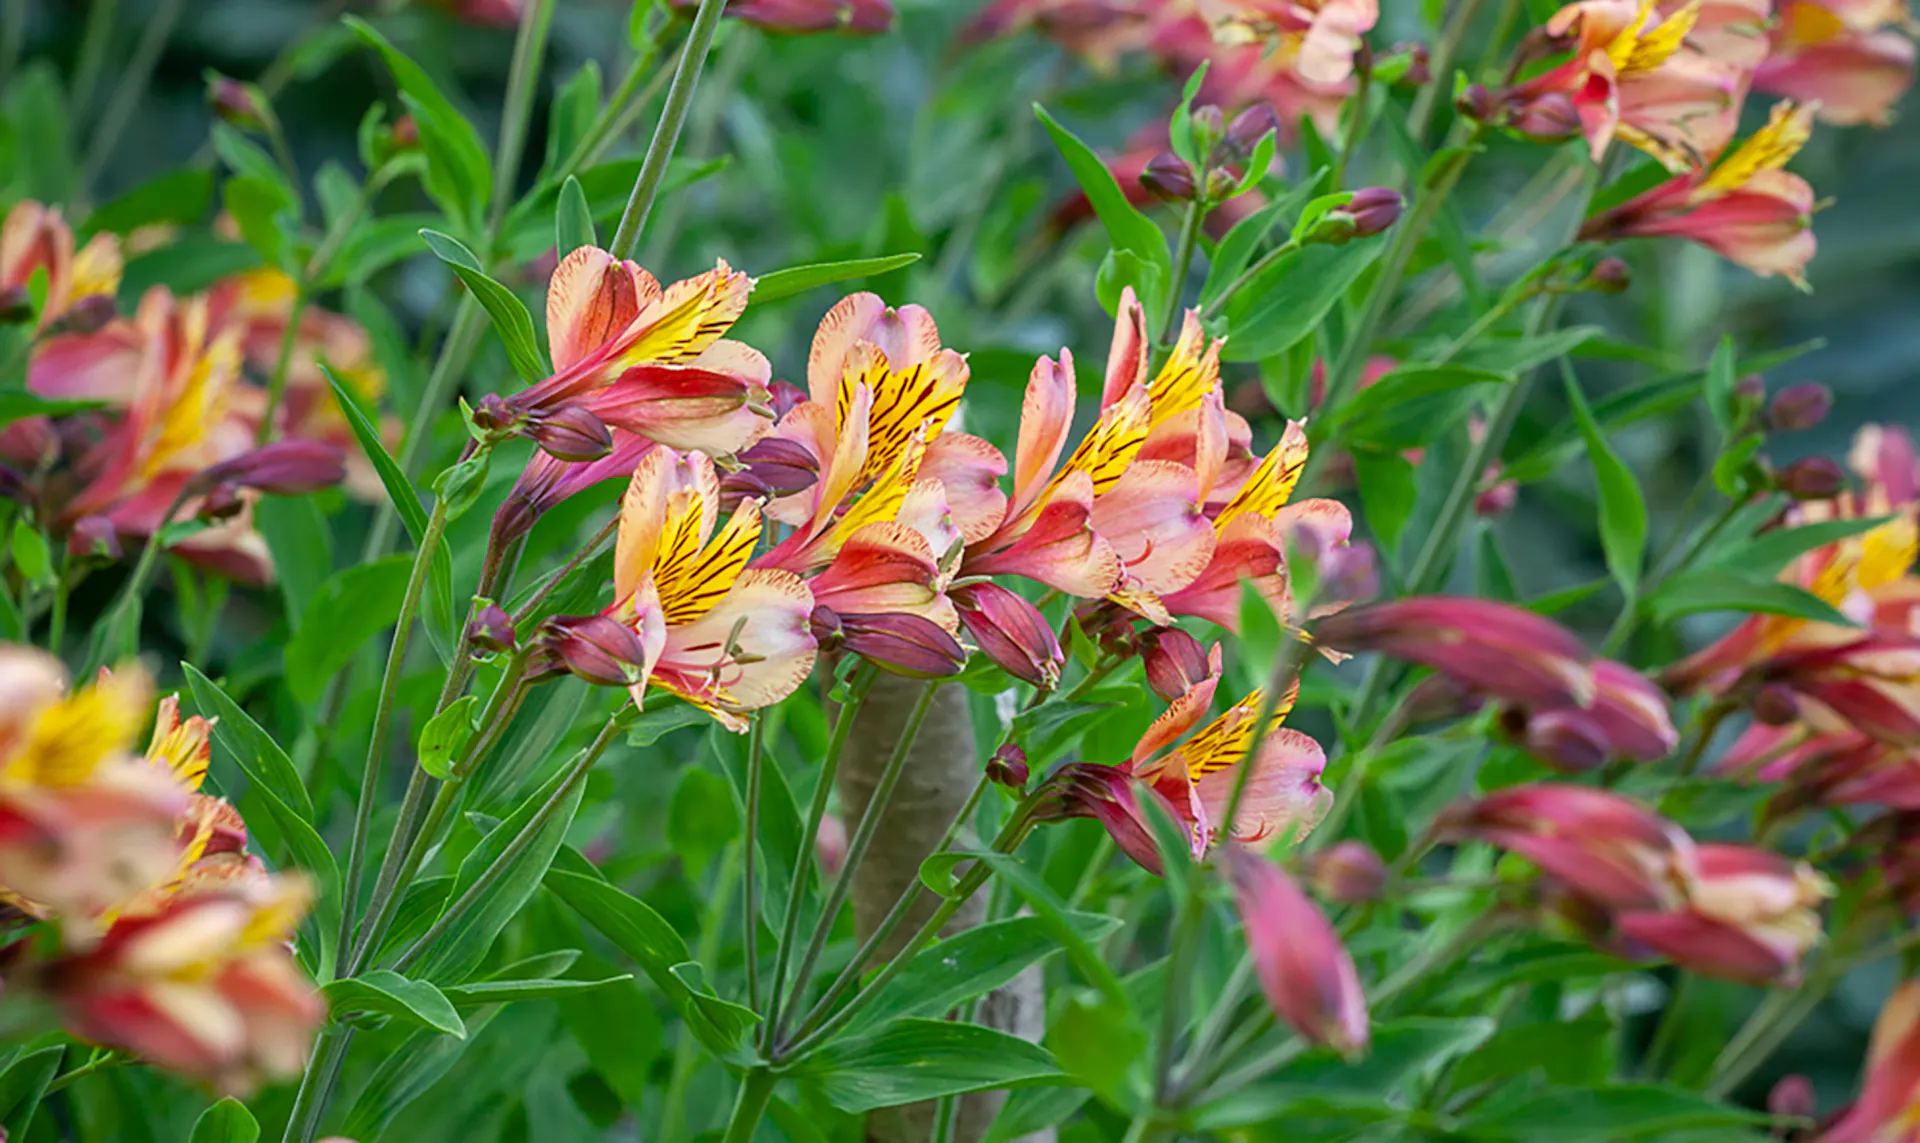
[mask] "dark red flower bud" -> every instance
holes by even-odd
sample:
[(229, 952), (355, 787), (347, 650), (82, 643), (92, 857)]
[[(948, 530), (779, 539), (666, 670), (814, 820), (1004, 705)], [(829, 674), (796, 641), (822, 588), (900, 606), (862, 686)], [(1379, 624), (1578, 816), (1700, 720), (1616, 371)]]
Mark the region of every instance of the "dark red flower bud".
[(1192, 170), (1185, 161), (1171, 151), (1165, 151), (1154, 156), (1138, 176), (1139, 184), (1156, 197), (1169, 202), (1189, 202), (1195, 198), (1197, 189)]
[(391, 132), (391, 142), (395, 151), (402, 152), (416, 150), (420, 145), (420, 135), (417, 121), (412, 114), (404, 114), (394, 122)]
[(1756, 720), (1764, 725), (1773, 726), (1786, 726), (1799, 719), (1799, 700), (1792, 687), (1776, 682), (1763, 685), (1756, 692), (1750, 705)]
[(521, 431), (555, 459), (576, 463), (591, 462), (612, 453), (613, 441), (610, 430), (596, 415), (583, 406), (568, 404), (529, 421)]
[(0, 325), (17, 325), (32, 321), (37, 316), (31, 296), (25, 286), (14, 286), (0, 290)]
[(1796, 500), (1829, 500), (1846, 488), (1846, 475), (1840, 465), (1830, 458), (1815, 456), (1793, 462), (1775, 474), (1774, 481), (1776, 487)]
[(341, 450), (325, 442), (283, 438), (212, 467), (203, 473), (201, 479), (210, 483), (239, 485), (278, 495), (294, 496), (307, 494), (337, 485), (346, 477)]
[(1526, 720), (1524, 743), (1528, 751), (1551, 767), (1564, 773), (1579, 773), (1593, 770), (1605, 764), (1612, 752), (1611, 743), (1601, 726), (1583, 710), (1559, 709), (1538, 713)]
[(1353, 217), (1355, 226), (1354, 233), (1356, 237), (1366, 237), (1382, 233), (1398, 221), (1404, 209), (1405, 201), (1399, 192), (1384, 186), (1359, 189), (1342, 210)]
[[(805, 490), (815, 484), (819, 474), (819, 461), (810, 450), (793, 441), (778, 437), (766, 437), (739, 453), (737, 458), (756, 479), (774, 496), (785, 496)], [(722, 485), (724, 491), (727, 478), (723, 478)]]
[(233, 78), (209, 72), (207, 76), (206, 100), (215, 117), (246, 130), (263, 130), (271, 113), (258, 89), (251, 85)]
[(1280, 131), (1282, 125), (1279, 115), (1269, 103), (1256, 103), (1239, 113), (1228, 125), (1222, 147), (1223, 156), (1227, 162), (1239, 162), (1251, 156), (1256, 147), (1266, 135)]
[(965, 664), (966, 651), (950, 633), (929, 619), (910, 614), (839, 615), (842, 645), (848, 650), (891, 672), (913, 678), (948, 678), (959, 673)]
[(1497, 113), (1497, 105), (1492, 95), (1485, 86), (1478, 84), (1471, 84), (1462, 91), (1455, 102), (1456, 110), (1467, 119), (1483, 122), (1490, 120)]
[(646, 651), (637, 634), (629, 627), (605, 615), (554, 617), (543, 623), (536, 635), (537, 643), (550, 660), (551, 669), (567, 672), (597, 685), (624, 686), (639, 682), (645, 669)]
[(1204, 647), (1192, 636), (1180, 628), (1159, 628), (1147, 632), (1139, 638), (1140, 653), (1149, 687), (1163, 700), (1171, 703), (1196, 685), (1214, 676), (1215, 666)]
[(1571, 97), (1561, 92), (1548, 92), (1534, 98), (1522, 105), (1511, 109), (1509, 124), (1517, 133), (1533, 141), (1543, 143), (1558, 143), (1578, 135), (1582, 129), (1580, 117)]
[(1756, 407), (1766, 398), (1766, 388), (1764, 378), (1758, 374), (1746, 374), (1737, 381), (1734, 390), (1734, 398), (1738, 401), (1747, 402)]
[(1817, 1111), (1817, 1098), (1812, 1084), (1808, 1077), (1798, 1074), (1788, 1074), (1777, 1081), (1767, 1096), (1766, 1106), (1769, 1113), (1777, 1118), (1808, 1120), (1813, 1118)]
[(95, 515), (83, 517), (75, 523), (69, 538), (68, 550), (71, 555), (101, 558), (107, 560), (118, 560), (123, 554), (123, 548), (117, 528), (109, 518)]
[(825, 651), (837, 650), (841, 646), (844, 636), (844, 631), (838, 615), (830, 608), (823, 606), (816, 606), (810, 614), (809, 621), (811, 634), (820, 650)]
[(491, 654), (512, 652), (517, 644), (516, 635), (511, 616), (495, 603), (489, 601), (479, 608), (469, 622), (466, 631), (466, 640), (475, 651)]
[(1607, 257), (1595, 264), (1584, 284), (1588, 289), (1605, 294), (1622, 294), (1631, 286), (1631, 270), (1624, 261), (1616, 257)]
[(1343, 903), (1357, 903), (1378, 899), (1385, 885), (1387, 872), (1385, 864), (1372, 848), (1357, 840), (1345, 840), (1313, 856), (1309, 865), (1308, 882), (1322, 898)]
[(788, 381), (777, 380), (768, 385), (771, 407), (776, 419), (783, 417), (794, 408), (809, 399), (807, 391)]
[(470, 418), (474, 427), (484, 433), (506, 433), (514, 431), (520, 423), (523, 415), (518, 412), (500, 395), (490, 393), (481, 397), (470, 412)]
[(1401, 85), (1412, 86), (1421, 86), (1431, 82), (1430, 50), (1424, 42), (1410, 42), (1395, 45), (1392, 50), (1395, 55), (1405, 54), (1410, 57), (1408, 65), (1398, 81)]
[(78, 299), (70, 303), (60, 316), (59, 331), (83, 336), (97, 332), (103, 328), (117, 316), (117, 303), (110, 294), (93, 294)]
[(1026, 753), (1020, 746), (1009, 743), (999, 747), (988, 761), (985, 774), (990, 781), (1020, 792), (1024, 791), (1030, 776)]
[(1833, 405), (1832, 392), (1824, 385), (1814, 381), (1789, 386), (1776, 394), (1767, 409), (1767, 425), (1770, 430), (1778, 432), (1803, 430), (1817, 426), (1826, 418)]
[(978, 648), (1007, 673), (1045, 691), (1057, 686), (1064, 664), (1064, 653), (1049, 623), (1030, 602), (1005, 587), (990, 583), (979, 583), (956, 589), (950, 595), (963, 627)]
[(203, 497), (197, 514), (200, 519), (211, 521), (221, 521), (231, 519), (244, 510), (245, 504), (234, 484), (222, 483), (216, 485)]
[(0, 465), (0, 497), (23, 504), (31, 503), (32, 492), (27, 480), (18, 470), (8, 465)]
[(1478, 517), (1497, 517), (1511, 511), (1518, 502), (1518, 484), (1511, 480), (1495, 480), (1484, 485), (1476, 494), (1474, 509)]

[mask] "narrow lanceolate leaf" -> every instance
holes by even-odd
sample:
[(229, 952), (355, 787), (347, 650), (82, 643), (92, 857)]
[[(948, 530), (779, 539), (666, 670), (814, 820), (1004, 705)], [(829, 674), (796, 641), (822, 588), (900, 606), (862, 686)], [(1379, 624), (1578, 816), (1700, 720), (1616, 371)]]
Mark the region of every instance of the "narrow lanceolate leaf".
[[(857, 1017), (848, 1029), (852, 1032), (905, 1016), (937, 1017), (957, 1007), (963, 1002), (1001, 987), (1029, 966), (1062, 949), (1051, 925), (1037, 916), (1024, 916), (980, 926), (943, 940), (917, 955)], [(1067, 918), (1085, 941), (1099, 941), (1119, 926), (1119, 920), (1097, 914), (1067, 913)]]
[(1671, 577), (1645, 600), (1655, 617), (1664, 620), (1702, 612), (1738, 612), (1780, 615), (1842, 626), (1854, 626), (1852, 621), (1824, 600), (1801, 588), (1769, 579), (1751, 577), (1728, 569), (1711, 567), (1693, 570)]
[(283, 803), (310, 821), (314, 815), (312, 805), (297, 770), (283, 749), (220, 687), (189, 662), (181, 665), (196, 707), (201, 713), (215, 719), (213, 734), (216, 741), (225, 748), (253, 783), (264, 787)]
[(1748, 576), (1755, 576), (1776, 573), (1800, 555), (1873, 529), (1892, 520), (1889, 516), (1822, 521), (1791, 528), (1770, 531), (1728, 547), (1713, 558), (1715, 564)]
[(27, 1128), (59, 1067), (65, 1048), (59, 1044), (15, 1059), (0, 1074), (0, 1127), (14, 1137), (24, 1138)]
[(375, 425), (351, 393), (323, 363), (321, 368), (356, 439), (381, 480), (401, 519), (416, 544), (424, 537), (428, 524), (428, 516), (417, 493), (385, 446)]
[(387, 970), (375, 970), (356, 977), (334, 981), (322, 988), (336, 1016), (362, 1013), (388, 1017), (462, 1038), (466, 1037), (466, 1028), (446, 995), (433, 985), (424, 981), (412, 980)]
[(444, 995), (457, 1010), (504, 1003), (570, 998), (633, 980), (629, 973), (603, 979), (588, 981), (565, 979), (528, 979), (479, 981), (445, 988)]
[(847, 1112), (857, 1113), (956, 1094), (1036, 1083), (1057, 1082), (1065, 1078), (1050, 1053), (1035, 1044), (990, 1028), (941, 1020), (903, 1019), (888, 1025), (869, 1036), (835, 1043), (812, 1055), (799, 1072), (818, 1087), (831, 1103)]
[(539, 348), (531, 318), (526, 308), (508, 288), (488, 276), (472, 252), (455, 238), (424, 227), (419, 234), (434, 254), (451, 269), (473, 293), (487, 313), (517, 372), (530, 384), (546, 378), (552, 371)]
[[(1128, 201), (1111, 172), (1097, 154), (1069, 130), (1060, 124), (1042, 107), (1036, 104), (1033, 110), (1047, 130), (1106, 231), (1115, 251), (1127, 251), (1159, 271), (1161, 289), (1167, 288), (1172, 274), (1172, 260), (1165, 237), (1156, 224)], [(1163, 299), (1156, 297), (1141, 297), (1149, 313), (1159, 313)]]
[(597, 237), (588, 200), (578, 177), (569, 175), (561, 188), (556, 216), (556, 251), (560, 258), (583, 246), (597, 246)]
[(888, 273), (916, 262), (922, 257), (917, 251), (871, 258), (813, 264), (774, 271), (757, 279), (751, 298), (753, 304), (763, 304), (825, 285)]
[(400, 89), (403, 101), (418, 122), (421, 144), (427, 160), (426, 190), (439, 206), (470, 227), (476, 224), (490, 197), (491, 185), (489, 155), (471, 121), (457, 110), (422, 68), (365, 21), (349, 15), (343, 21), (361, 40), (381, 54)]
[(1735, 388), (1737, 383), (1737, 363), (1732, 337), (1727, 335), (1718, 345), (1709, 363), (1703, 383), (1705, 403), (1723, 438), (1730, 436), (1737, 426), (1733, 405)]
[(1629, 596), (1637, 591), (1646, 547), (1648, 516), (1644, 497), (1633, 474), (1612, 450), (1569, 369), (1565, 374), (1568, 397), (1588, 451), (1595, 472), (1600, 512), (1600, 535), (1608, 570)]

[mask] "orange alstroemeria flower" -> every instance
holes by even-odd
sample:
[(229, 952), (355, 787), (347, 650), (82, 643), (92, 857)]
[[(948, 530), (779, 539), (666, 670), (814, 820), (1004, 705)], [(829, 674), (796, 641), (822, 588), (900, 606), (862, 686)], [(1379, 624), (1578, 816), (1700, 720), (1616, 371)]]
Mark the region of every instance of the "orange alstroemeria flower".
[(638, 705), (649, 686), (663, 689), (705, 709), (730, 730), (745, 731), (745, 713), (783, 700), (804, 682), (817, 655), (808, 620), (815, 602), (805, 583), (791, 571), (747, 567), (762, 531), (760, 502), (746, 501), (723, 526), (719, 524), (720, 484), (712, 461), (704, 455), (656, 448), (640, 462), (623, 501), (614, 562), (615, 602), (606, 614), (635, 631), (646, 657), (629, 689)]
[(1376, 0), (1195, 0), (1199, 12), (1212, 25), (1217, 39), (1226, 44), (1257, 43), (1290, 62), (1303, 79), (1319, 84), (1338, 84), (1352, 77), (1354, 57), (1365, 33), (1373, 28), (1380, 14)]
[(1905, 11), (1887, 7), (1808, 0), (1790, 0), (1782, 5), (1770, 37), (1770, 52), (1755, 70), (1754, 85), (1759, 90), (1812, 104), (1819, 120), (1838, 125), (1887, 125), (1895, 105), (1913, 83), (1917, 51), (1910, 37), (1890, 25), (1911, 23)]
[(98, 234), (76, 250), (75, 236), (58, 208), (27, 200), (14, 204), (0, 224), (0, 290), (26, 286), (37, 271), (47, 273), (47, 298), (37, 319), (41, 330), (67, 313), (76, 302), (93, 297), (113, 298), (119, 288), (124, 263), (118, 240), (111, 234)]
[(1920, 1143), (1920, 981), (1908, 981), (1900, 985), (1884, 1005), (1874, 1025), (1867, 1050), (1864, 1075), (1858, 1099), (1818, 1135), (1814, 1143)]
[(753, 280), (720, 262), (714, 270), (664, 288), (645, 270), (595, 247), (581, 247), (562, 260), (549, 282), (546, 323), (556, 373), (508, 400), (511, 410), (536, 421), (570, 405), (582, 405), (606, 424), (673, 448), (725, 455), (741, 450), (767, 431), (770, 421), (764, 410), (772, 367), (759, 351), (722, 337), (746, 307)]

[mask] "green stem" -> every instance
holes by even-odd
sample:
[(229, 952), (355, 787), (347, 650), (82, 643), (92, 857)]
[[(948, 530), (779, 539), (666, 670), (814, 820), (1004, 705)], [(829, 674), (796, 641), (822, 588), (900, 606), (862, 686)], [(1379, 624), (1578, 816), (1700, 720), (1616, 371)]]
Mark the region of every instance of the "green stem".
[(511, 196), (523, 153), (541, 62), (546, 46), (556, 0), (534, 0), (522, 13), (510, 65), (499, 140), (493, 172), (491, 205), (488, 223), (489, 239), (497, 239)]
[(872, 685), (879, 668), (864, 662), (856, 671), (848, 699), (841, 707), (830, 734), (825, 760), (810, 805), (808, 821), (801, 840), (803, 848), (796, 861), (793, 880), (787, 902), (769, 995), (769, 1007), (763, 1027), (762, 1052), (770, 1052), (774, 1044), (775, 1029), (781, 1017), (787, 972), (797, 938), (801, 905), (817, 847), (818, 831), (834, 786), (838, 769), (854, 720)]
[[(1201, 866), (1197, 862), (1189, 864), (1185, 876), (1186, 882), (1174, 928), (1167, 964), (1154, 1071), (1153, 1107), (1156, 1111), (1169, 1105), (1173, 1095), (1179, 1038), (1185, 1022), (1193, 988), (1192, 970), (1205, 918), (1204, 901), (1198, 876)], [(1241, 769), (1252, 769), (1244, 761)]]
[(86, 674), (90, 673), (109, 657), (119, 658), (132, 654), (135, 648), (135, 632), (127, 629), (134, 606), (141, 600), (165, 544), (164, 535), (189, 497), (194, 485), (189, 481), (176, 495), (156, 525), (104, 626), (104, 636), (98, 655), (90, 656)]
[(274, 419), (283, 400), (287, 381), (298, 338), (300, 324), (309, 303), (309, 289), (305, 280), (296, 284), (295, 297), (288, 315), (269, 383), (265, 410), (256, 431), (256, 446), (268, 443), (274, 436)]
[(517, 631), (537, 614), (538, 609), (566, 580), (572, 573), (596, 554), (603, 543), (614, 536), (619, 527), (620, 517), (616, 514), (558, 570), (536, 589), (534, 593), (511, 617)]
[[(74, 128), (84, 123), (94, 95), (112, 36), (119, 0), (92, 0), (76, 61), (73, 83), (69, 98), (69, 115)], [(18, 7), (24, 12), (25, 4)]]
[[(185, 0), (162, 0), (149, 20), (93, 135), (81, 173), (82, 194), (94, 183), (106, 165), (146, 91), (153, 72), (185, 7)], [(8, 4), (10, 9), (23, 9), (25, 5), (16, 1)]]
[(771, 1098), (775, 1081), (773, 1073), (765, 1067), (754, 1067), (743, 1076), (737, 1098), (721, 1143), (749, 1143), (766, 1110)]
[(131, 1062), (129, 1058), (113, 1052), (102, 1052), (88, 1061), (54, 1078), (47, 1086), (45, 1094), (49, 1095), (60, 1090), (79, 1080), (107, 1069)]
[[(816, 922), (813, 933), (790, 983), (777, 978), (775, 988), (787, 987), (787, 1011), (797, 1011), (819, 957), (824, 950), (835, 920), (851, 891), (855, 874), (861, 866), (888, 808), (921, 727), (944, 680), (933, 680), (926, 683), (909, 713), (862, 815), (842, 865)], [(775, 1043), (780, 1034), (776, 1028)]]
[(436, 941), (464, 918), (465, 914), (485, 897), (557, 814), (564, 803), (620, 732), (621, 718), (617, 715), (608, 720), (598, 735), (576, 760), (567, 776), (496, 858), (475, 881), (394, 964), (394, 971), (404, 973), (424, 955)]
[(1456, 57), (1482, 0), (1458, 0), (1430, 57), (1431, 81), (1423, 86), (1416, 97), (1407, 122), (1408, 135), (1417, 143), (1423, 143), (1437, 100), (1443, 94), (1450, 95), (1454, 89), (1453, 70)]
[(73, 563), (62, 543), (53, 591), (48, 647), (52, 654), (59, 658), (64, 643), (66, 623), (71, 585), (67, 577)]
[(333, 1087), (337, 1081), (353, 1034), (351, 1026), (333, 1022), (322, 1031), (307, 1065), (283, 1134), (283, 1143), (313, 1143)]
[(1299, 248), (1291, 237), (1269, 251), (1230, 282), (1215, 299), (1202, 308), (1201, 319), (1206, 320), (1217, 315), (1237, 293), (1289, 254), (1296, 252)]
[(1810, 975), (1799, 989), (1772, 992), (1715, 1061), (1703, 1091), (1712, 1099), (1724, 1099), (1761, 1065), (1821, 1003), (1839, 978), (1822, 973)]
[[(756, 1012), (760, 1007), (759, 914), (756, 877), (757, 844), (761, 795), (765, 762), (764, 740), (766, 715), (762, 713), (754, 718), (748, 744), (744, 845), (745, 853), (743, 917), (745, 967), (748, 990), (748, 1006)], [(662, 1138), (676, 1138), (673, 1133), (662, 1132)]]
[(406, 653), (428, 574), (448, 523), (446, 504), (437, 498), (415, 559), (397, 620), (378, 697), (366, 759), (364, 764), (350, 845), (346, 878), (342, 887), (342, 916), (337, 948), (345, 949), (349, 947), (380, 781), (383, 750), (389, 730)]
[(690, 110), (704, 62), (725, 6), (725, 0), (701, 0), (668, 91), (665, 106), (609, 251), (617, 258), (629, 258), (643, 229)]
[[(1173, 275), (1168, 284), (1168, 303), (1161, 327), (1160, 342), (1163, 346), (1172, 344), (1178, 333), (1185, 284), (1190, 272), (1197, 244), (1199, 230), (1206, 213), (1206, 205), (1197, 198), (1188, 205), (1184, 215), (1176, 249)], [(1201, 176), (1203, 184), (1206, 173), (1203, 169)]]
[[(696, 958), (710, 981), (719, 976), (718, 959), (735, 880), (740, 876), (743, 855), (750, 868), (752, 855), (745, 850), (755, 836), (749, 830), (741, 845), (729, 845), (714, 878), (708, 897), (708, 907), (704, 912)], [(683, 1031), (676, 1043), (671, 1069), (662, 1104), (662, 1118), (656, 1139), (675, 1142), (683, 1137), (687, 1101), (687, 1089), (702, 1057), (702, 1050), (698, 1038)]]

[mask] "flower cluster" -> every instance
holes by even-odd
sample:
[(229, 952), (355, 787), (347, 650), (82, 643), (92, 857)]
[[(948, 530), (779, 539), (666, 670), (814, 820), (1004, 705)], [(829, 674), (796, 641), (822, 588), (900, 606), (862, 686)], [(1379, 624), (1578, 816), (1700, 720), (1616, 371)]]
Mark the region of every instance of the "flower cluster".
[[(289, 942), (309, 900), (304, 880), (270, 874), (246, 849), (246, 825), (228, 802), (199, 792), (208, 767), (212, 724), (202, 717), (180, 718), (177, 699), (169, 695), (153, 710), (150, 681), (137, 667), (102, 673), (97, 682), (69, 693), (58, 661), (38, 651), (7, 645), (0, 654), (0, 891), (9, 905), (58, 933), (58, 948), (48, 957), (24, 940), (10, 948), (8, 987), (43, 989), (72, 1034), (198, 1078), (226, 1091), (246, 1091), (261, 1079), (298, 1073), (325, 1007), (295, 963)], [(144, 755), (134, 752), (135, 734), (151, 714), (155, 723)]]
[[(366, 399), (377, 398), (385, 382), (364, 332), (341, 315), (295, 304), (293, 281), (277, 271), (257, 270), (220, 282), (205, 294), (182, 298), (159, 286), (149, 291), (128, 318), (115, 314), (123, 250), (114, 235), (98, 234), (77, 250), (73, 232), (57, 210), (29, 201), (14, 205), (0, 225), (0, 289), (28, 294), (32, 283), (45, 283), (26, 374), (29, 391), (50, 401), (79, 403), (76, 411), (18, 419), (0, 430), (0, 493), (26, 504), (44, 530), (77, 557), (117, 558), (125, 546), (148, 542), (173, 523), (203, 517), (211, 525), (167, 542), (170, 552), (225, 576), (253, 584), (270, 580), (273, 570), (266, 544), (251, 524), (251, 504), (261, 491), (298, 494), (342, 482), (366, 493), (378, 487), (370, 469), (347, 469), (344, 457), (361, 455), (319, 368), (324, 363)], [(266, 381), (283, 370), (284, 398), (273, 409)], [(272, 433), (260, 432), (272, 407)]]

